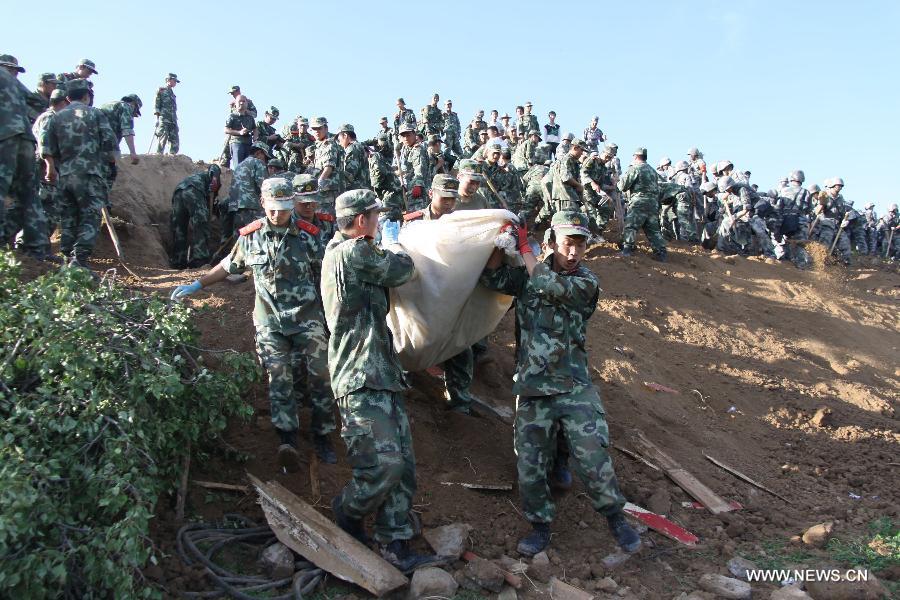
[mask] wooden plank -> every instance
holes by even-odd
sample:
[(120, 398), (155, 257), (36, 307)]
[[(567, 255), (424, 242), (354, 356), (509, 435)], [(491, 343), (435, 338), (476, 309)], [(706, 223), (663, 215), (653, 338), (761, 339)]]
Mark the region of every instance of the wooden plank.
[(231, 484), (207, 481), (193, 480), (193, 485), (205, 488), (206, 489), (249, 493), (250, 489), (248, 486), (244, 485)]
[(455, 485), (470, 489), (478, 490), (497, 491), (511, 491), (513, 487), (512, 483), (504, 484), (484, 484), (478, 483), (456, 482), (441, 482), (441, 485), (449, 486), (453, 486)]
[(279, 541), (292, 549), (314, 564), (339, 578), (353, 583), (380, 597), (408, 584), (408, 580), (400, 571), (352, 537), (304, 501), (276, 482), (264, 483), (248, 473), (248, 478), (259, 494), (259, 500), (269, 524)]
[(631, 503), (626, 503), (624, 510), (625, 512), (644, 524), (649, 528), (660, 533), (669, 538), (690, 547), (695, 546), (699, 541), (698, 537), (675, 523), (658, 514)]
[[(706, 510), (705, 506), (698, 502), (694, 501), (692, 502), (682, 502), (681, 505), (683, 508), (687, 508), (701, 510)], [(736, 510), (740, 510), (744, 507), (739, 503), (735, 501), (730, 501), (729, 504)]]
[(651, 459), (664, 470), (669, 478), (707, 508), (714, 514), (733, 511), (733, 507), (726, 501), (686, 470), (680, 464), (654, 444), (640, 431), (636, 430), (632, 441), (641, 451), (645, 455)]
[(660, 471), (661, 469), (657, 466), (638, 454), (632, 451), (620, 446), (614, 444), (613, 447), (614, 448), (633, 459), (638, 461), (653, 469), (653, 470)]
[(704, 454), (705, 457), (714, 464), (738, 478), (776, 497), (789, 504), (792, 504), (789, 500), (760, 483), (754, 480), (733, 468), (709, 456)]

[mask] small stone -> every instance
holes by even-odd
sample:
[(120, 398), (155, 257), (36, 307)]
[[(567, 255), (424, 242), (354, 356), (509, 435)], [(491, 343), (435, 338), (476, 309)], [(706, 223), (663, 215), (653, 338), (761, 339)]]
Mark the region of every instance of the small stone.
[(409, 596), (410, 600), (417, 600), (421, 598), (436, 596), (450, 598), (454, 596), (459, 586), (458, 582), (445, 570), (435, 567), (425, 567), (415, 571), (412, 577), (409, 590)]
[(295, 559), (292, 550), (280, 542), (276, 542), (263, 550), (259, 562), (272, 579), (282, 579), (290, 577), (294, 572), (294, 565)]
[(534, 555), (531, 563), (528, 568), (528, 573), (531, 578), (546, 584), (549, 580), (551, 575), (551, 564), (548, 556), (545, 551)]
[(518, 600), (518, 596), (516, 591), (512, 586), (506, 585), (503, 589), (498, 596), (498, 600)]
[[(814, 600), (877, 600), (889, 597), (888, 592), (872, 572), (868, 571), (867, 581), (851, 581), (844, 579), (837, 581), (808, 581), (804, 584), (808, 593)], [(832, 565), (824, 570), (835, 570), (842, 574), (846, 571)]]
[(618, 551), (603, 558), (601, 561), (602, 566), (607, 570), (612, 570), (620, 566), (630, 559), (634, 555), (620, 551)]
[(423, 536), (438, 556), (451, 556), (458, 559), (466, 549), (469, 533), (473, 527), (465, 523), (456, 523), (423, 531)]
[(578, 527), (582, 529), (586, 529), (588, 528), (588, 524), (584, 521), (583, 520), (578, 522)]
[(797, 583), (780, 589), (774, 590), (770, 596), (770, 600), (811, 600), (811, 596), (801, 589)]
[(827, 522), (818, 524), (809, 528), (803, 533), (801, 538), (804, 544), (819, 548), (824, 547), (832, 535), (834, 524), (832, 520)]
[(817, 427), (827, 427), (833, 425), (833, 414), (831, 409), (826, 407), (820, 407), (810, 420), (811, 424)]
[(465, 572), (466, 576), (481, 587), (499, 594), (504, 584), (504, 572), (497, 565), (490, 561), (480, 558), (475, 558), (466, 565)]
[(727, 562), (727, 568), (732, 575), (743, 580), (748, 580), (747, 572), (759, 569), (757, 565), (751, 561), (745, 558), (738, 556), (736, 556)]
[(597, 582), (596, 589), (603, 592), (608, 593), (614, 593), (618, 589), (618, 585), (614, 579), (610, 577), (605, 577)]
[(701, 577), (699, 583), (700, 587), (709, 592), (726, 599), (735, 600), (749, 600), (751, 597), (751, 587), (749, 583), (735, 579), (716, 574), (706, 574)]
[(482, 588), (476, 583), (466, 576), (464, 571), (460, 570), (460, 571), (455, 572), (453, 576), (458, 586), (466, 590), (480, 592)]

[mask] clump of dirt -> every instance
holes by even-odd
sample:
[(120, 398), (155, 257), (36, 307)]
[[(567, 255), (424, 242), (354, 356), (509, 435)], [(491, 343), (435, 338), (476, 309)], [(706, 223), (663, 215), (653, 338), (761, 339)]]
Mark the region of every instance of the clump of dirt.
[[(592, 247), (585, 263), (600, 277), (603, 293), (588, 328), (587, 344), (594, 381), (604, 400), (614, 445), (611, 451), (620, 484), (630, 502), (658, 509), (701, 538), (701, 547), (691, 550), (651, 532), (644, 535), (648, 547), (612, 574), (600, 560), (615, 550), (604, 519), (593, 510), (580, 484), (559, 500), (550, 555), (553, 573), (591, 590), (608, 574), (642, 598), (668, 598), (694, 590), (703, 573), (727, 574), (726, 561), (737, 554), (772, 565), (774, 546), (814, 567), (829, 559), (828, 550), (794, 547), (789, 540), (817, 522), (834, 521), (836, 537), (862, 536), (871, 520), (884, 517), (900, 520), (900, 471), (896, 467), (900, 437), (897, 418), (900, 378), (897, 355), (900, 326), (900, 275), (896, 267), (864, 260), (849, 269), (817, 259), (817, 271), (799, 271), (789, 263), (770, 264), (738, 257), (729, 261), (693, 247), (673, 243), (668, 264), (653, 263), (644, 247), (631, 258), (619, 258), (612, 243)], [(419, 476), (414, 506), (426, 528), (462, 521), (472, 525), (471, 548), (482, 557), (515, 556), (515, 541), (529, 528), (519, 513), (517, 492), (481, 492), (446, 483), (516, 484), (512, 426), (491, 416), (468, 417), (445, 410), (442, 382), (427, 374), (415, 374), (406, 402), (411, 421)], [(124, 241), (136, 277), (126, 276), (127, 284), (167, 294), (174, 285), (196, 278), (202, 271), (173, 271), (165, 267), (165, 243), (171, 192), (182, 177), (202, 167), (182, 157), (143, 157), (140, 167), (123, 166), (113, 199), (114, 213), (137, 226)], [(340, 455), (338, 465), (318, 465), (318, 495), (314, 496), (308, 465), (295, 474), (282, 474), (276, 463), (277, 440), (270, 423), (264, 384), (245, 391), (256, 412), (250, 423), (231, 423), (221, 452), (197, 460), (192, 467), (194, 479), (245, 484), (244, 472), (278, 481), (330, 517), (329, 501), (351, 477), (339, 435), (332, 437)], [(222, 284), (191, 298), (203, 348), (253, 351), (253, 284)], [(693, 499), (664, 475), (614, 448), (636, 449), (631, 440), (637, 429), (723, 498), (741, 503), (741, 510), (718, 516), (683, 504)], [(510, 313), (489, 339), (489, 361), (478, 366), (473, 391), (486, 402), (513, 410), (514, 324)], [(192, 518), (217, 519), (236, 511), (263, 521), (253, 496), (191, 488), (189, 512)], [(157, 578), (175, 591), (188, 575), (172, 552), (177, 524), (170, 506), (160, 506), (153, 542), (170, 555)], [(706, 453), (788, 498), (786, 502), (732, 476), (703, 457)], [(98, 247), (97, 264), (113, 263), (111, 246)], [(652, 391), (646, 381), (676, 389), (678, 394)], [(301, 454), (312, 457), (309, 441), (301, 438)], [(815, 413), (828, 410), (828, 422), (813, 422)], [(754, 583), (754, 589), (765, 597), (772, 586)], [(308, 412), (303, 410), (300, 429), (308, 432)], [(529, 585), (522, 595), (539, 597)]]

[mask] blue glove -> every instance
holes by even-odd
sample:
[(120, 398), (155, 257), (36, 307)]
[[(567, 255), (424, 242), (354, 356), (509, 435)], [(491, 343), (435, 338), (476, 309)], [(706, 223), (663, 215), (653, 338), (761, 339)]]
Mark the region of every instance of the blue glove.
[(171, 295), (171, 300), (178, 300), (195, 293), (200, 290), (202, 286), (199, 280), (195, 280), (194, 282), (188, 285), (178, 285)]
[(381, 238), (382, 246), (387, 246), (399, 243), (400, 225), (399, 221), (386, 221), (382, 227)]

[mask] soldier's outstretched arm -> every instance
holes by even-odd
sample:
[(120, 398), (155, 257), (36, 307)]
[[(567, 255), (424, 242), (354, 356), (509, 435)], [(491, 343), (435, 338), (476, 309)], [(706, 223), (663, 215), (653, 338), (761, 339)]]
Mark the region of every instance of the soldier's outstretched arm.
[(384, 250), (379, 249), (367, 240), (357, 241), (352, 257), (352, 264), (357, 271), (361, 280), (376, 285), (387, 287), (397, 287), (409, 281), (415, 274), (414, 264), (410, 256), (397, 246), (398, 251)]
[(543, 296), (556, 301), (566, 306), (579, 310), (589, 309), (589, 314), (593, 312), (596, 307), (597, 298), (599, 293), (599, 285), (595, 277), (589, 274), (585, 276), (575, 275), (563, 276), (555, 272), (546, 263), (539, 263), (532, 272), (531, 277), (532, 286)]

